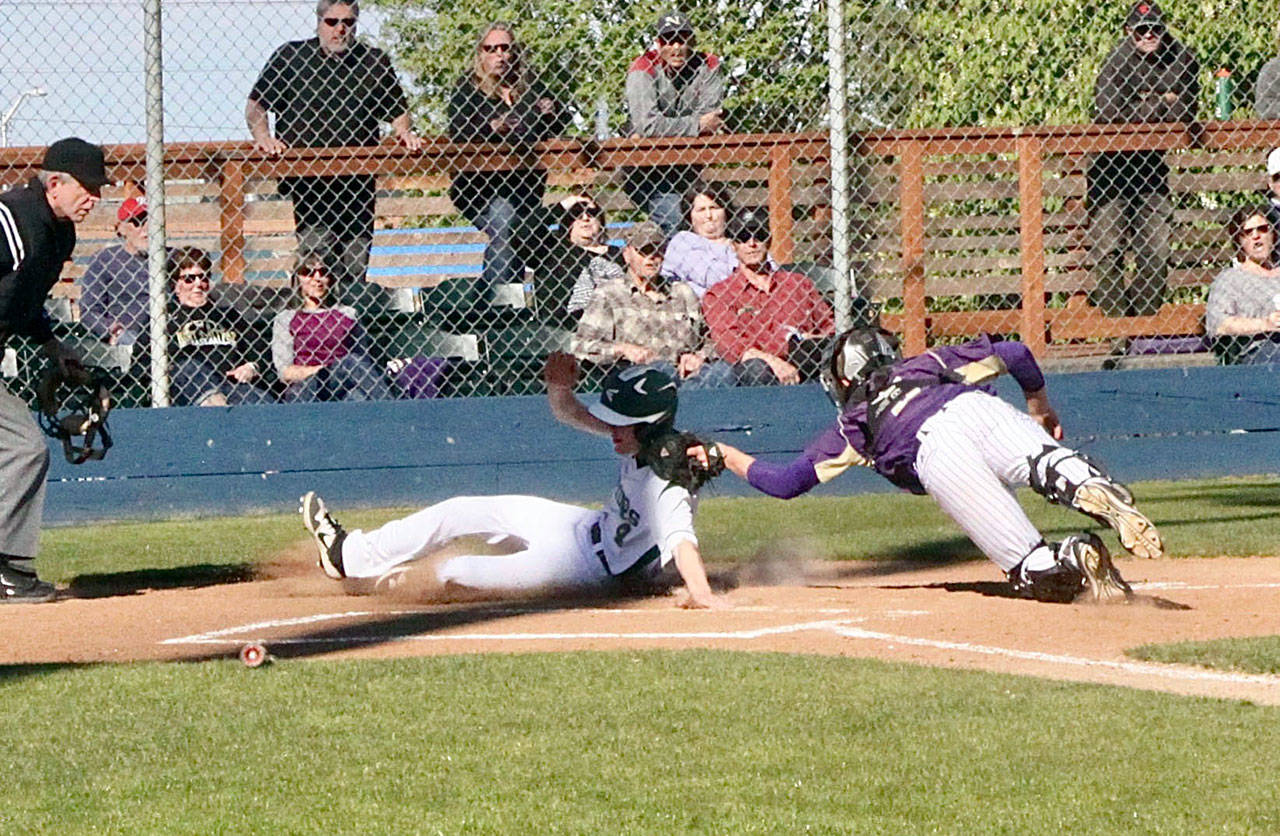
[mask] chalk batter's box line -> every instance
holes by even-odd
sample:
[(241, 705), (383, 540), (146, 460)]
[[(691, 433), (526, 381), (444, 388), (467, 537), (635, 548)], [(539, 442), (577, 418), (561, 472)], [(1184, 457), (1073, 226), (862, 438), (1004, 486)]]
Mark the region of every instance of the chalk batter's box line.
[[(441, 635), (408, 635), (385, 637), (316, 638), (308, 637), (268, 639), (274, 645), (345, 644), (353, 645), (407, 641), (428, 642), (496, 642), (614, 640), (708, 640), (749, 641), (767, 637), (811, 631), (825, 632), (853, 640), (938, 649), (969, 654), (1013, 659), (1089, 669), (1109, 670), (1172, 680), (1260, 685), (1280, 688), (1280, 676), (1214, 671), (1182, 666), (1108, 660), (918, 637), (868, 630), (853, 626), (860, 618), (804, 622), (738, 631), (630, 632), (463, 633)], [(244, 642), (249, 636), (233, 639), (226, 636), (255, 632), (276, 627), (297, 626), (354, 617), (417, 614), (421, 609), (393, 612), (352, 612), (324, 614), (248, 624), (212, 632), (165, 640), (163, 644), (235, 645)], [(638, 612), (634, 610), (595, 610), (606, 612)]]

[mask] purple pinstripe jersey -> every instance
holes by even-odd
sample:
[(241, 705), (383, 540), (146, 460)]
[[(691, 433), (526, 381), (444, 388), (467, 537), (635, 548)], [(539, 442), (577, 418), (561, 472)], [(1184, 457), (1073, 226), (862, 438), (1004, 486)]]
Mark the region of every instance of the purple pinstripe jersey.
[[(868, 450), (867, 401), (850, 404), (832, 427), (810, 441), (800, 458), (783, 467), (757, 462), (748, 473), (752, 486), (776, 496), (793, 496), (837, 476), (851, 466), (869, 466), (901, 488), (919, 494), (925, 493), (914, 467), (919, 448), (917, 434), (922, 424), (960, 394), (976, 390), (995, 395), (989, 380), (1008, 371), (1027, 393), (1044, 387), (1044, 377), (1029, 350), (1018, 341), (993, 342), (985, 335), (961, 345), (937, 347), (893, 364), (893, 381), (919, 381), (931, 384), (908, 390), (884, 414), (870, 450)], [(938, 381), (943, 370), (954, 372), (965, 382)]]

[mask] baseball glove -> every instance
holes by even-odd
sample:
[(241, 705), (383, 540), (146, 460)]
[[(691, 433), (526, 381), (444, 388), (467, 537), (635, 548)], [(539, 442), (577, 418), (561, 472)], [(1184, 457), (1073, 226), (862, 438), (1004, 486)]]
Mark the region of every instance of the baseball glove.
[[(725, 465), (721, 449), (712, 441), (703, 439), (690, 432), (672, 432), (656, 438), (650, 446), (647, 461), (652, 470), (661, 477), (694, 493), (706, 483), (723, 472)], [(704, 466), (700, 461), (689, 454), (690, 449), (699, 446), (705, 450), (708, 463)]]

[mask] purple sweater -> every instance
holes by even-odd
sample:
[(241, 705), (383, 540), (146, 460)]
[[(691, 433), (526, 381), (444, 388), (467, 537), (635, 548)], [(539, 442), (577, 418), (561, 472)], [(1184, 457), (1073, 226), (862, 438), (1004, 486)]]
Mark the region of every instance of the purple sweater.
[(951, 400), (964, 392), (983, 391), (994, 396), (994, 389), (987, 381), (1008, 371), (1026, 393), (1044, 388), (1044, 377), (1029, 350), (1020, 341), (993, 342), (985, 335), (962, 345), (936, 347), (917, 356), (901, 360), (893, 366), (895, 380), (937, 381), (939, 371), (947, 369), (961, 376), (965, 382), (941, 382), (919, 389), (900, 411), (885, 414), (877, 434), (868, 444), (867, 401), (850, 404), (833, 425), (811, 441), (801, 455), (788, 463), (754, 462), (748, 472), (748, 481), (754, 488), (776, 497), (791, 499), (838, 475), (852, 465), (871, 467), (897, 486), (917, 494), (925, 493), (914, 467), (919, 448), (917, 434), (921, 426)]

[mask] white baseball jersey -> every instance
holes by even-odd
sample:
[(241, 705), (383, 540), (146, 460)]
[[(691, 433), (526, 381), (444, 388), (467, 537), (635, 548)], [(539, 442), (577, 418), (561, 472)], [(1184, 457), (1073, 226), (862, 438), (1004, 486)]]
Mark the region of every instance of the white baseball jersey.
[(603, 555), (611, 574), (618, 575), (628, 571), (637, 571), (652, 574), (671, 561), (676, 546), (682, 539), (697, 544), (693, 521), (697, 500), (686, 489), (660, 478), (648, 467), (639, 467), (634, 459), (628, 458), (620, 463), (619, 481), (602, 511), (598, 523), (601, 537), (590, 538), (593, 549)]

